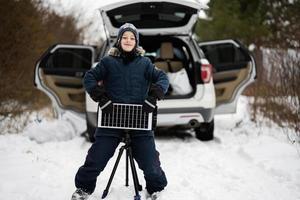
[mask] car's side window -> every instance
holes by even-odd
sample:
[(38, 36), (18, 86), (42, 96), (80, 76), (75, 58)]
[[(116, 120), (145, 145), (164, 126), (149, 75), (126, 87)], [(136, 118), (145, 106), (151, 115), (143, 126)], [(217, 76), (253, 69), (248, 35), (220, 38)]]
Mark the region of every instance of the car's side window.
[(234, 68), (236, 64), (241, 64), (249, 61), (250, 59), (248, 55), (240, 48), (231, 43), (223, 43), (221, 44), (205, 45), (201, 47), (206, 57), (213, 66), (214, 67), (216, 71), (222, 70), (225, 66), (227, 69), (231, 69), (226, 66), (230, 65)]
[(71, 48), (73, 49), (67, 48), (58, 48), (54, 53), (49, 56), (45, 63), (44, 67), (49, 69), (50, 68), (55, 68), (64, 69), (68, 68), (77, 69), (90, 69), (91, 65), (92, 53), (90, 50), (86, 49), (79, 49)]

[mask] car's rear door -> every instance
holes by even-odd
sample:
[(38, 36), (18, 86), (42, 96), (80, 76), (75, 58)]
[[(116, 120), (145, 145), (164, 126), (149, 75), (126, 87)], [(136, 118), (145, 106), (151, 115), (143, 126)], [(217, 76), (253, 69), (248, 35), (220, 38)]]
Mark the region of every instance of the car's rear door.
[(95, 59), (95, 51), (93, 46), (76, 45), (58, 44), (49, 48), (41, 57), (36, 64), (35, 73), (35, 78), (34, 82), (38, 89), (42, 90), (45, 94), (49, 96), (54, 106), (58, 112), (57, 114), (61, 114), (64, 110), (69, 110), (81, 113), (85, 112), (85, 93), (82, 82), (82, 79), (86, 71), (90, 69)]
[(206, 57), (212, 65), (213, 71), (213, 81), (215, 86), (216, 100), (216, 109), (215, 113), (218, 114), (232, 113), (236, 111), (237, 97), (242, 93), (246, 86), (253, 82), (256, 77), (256, 69), (255, 62), (249, 51), (238, 41), (234, 40), (219, 40), (217, 41), (203, 42), (199, 43), (199, 45)]
[(135, 25), (143, 35), (189, 35), (198, 17), (198, 12), (202, 9), (208, 8), (207, 6), (196, 1), (178, 0), (129, 0), (115, 3), (104, 6), (99, 9), (102, 17), (104, 26), (106, 29), (110, 38), (116, 37), (120, 26), (127, 22)]

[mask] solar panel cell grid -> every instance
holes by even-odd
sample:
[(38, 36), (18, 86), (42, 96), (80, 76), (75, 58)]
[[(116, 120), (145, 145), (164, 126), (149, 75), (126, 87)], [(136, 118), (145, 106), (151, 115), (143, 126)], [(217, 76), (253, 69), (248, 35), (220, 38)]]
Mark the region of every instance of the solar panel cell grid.
[(98, 127), (109, 128), (131, 129), (138, 130), (151, 130), (152, 128), (152, 113), (147, 113), (142, 111), (142, 105), (136, 104), (125, 104), (113, 103), (113, 112), (111, 113), (102, 113), (100, 109), (99, 108), (98, 115)]

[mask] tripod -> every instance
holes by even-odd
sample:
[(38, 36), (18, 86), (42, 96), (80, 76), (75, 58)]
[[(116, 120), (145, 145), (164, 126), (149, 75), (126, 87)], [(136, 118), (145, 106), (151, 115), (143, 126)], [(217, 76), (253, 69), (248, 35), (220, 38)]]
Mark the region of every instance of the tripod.
[(129, 160), (130, 162), (131, 170), (132, 174), (135, 192), (134, 200), (140, 200), (139, 190), (140, 191), (142, 190), (142, 186), (139, 183), (135, 165), (134, 162), (132, 153), (131, 142), (130, 137), (129, 130), (125, 129), (125, 134), (122, 142), (126, 143), (121, 147), (120, 147), (118, 156), (115, 163), (108, 182), (106, 187), (104, 191), (103, 190), (102, 199), (103, 199), (107, 196), (109, 189), (115, 173), (118, 166), (119, 162), (124, 150), (126, 150), (126, 180), (125, 186), (129, 186), (128, 183), (129, 180), (128, 175), (128, 170)]

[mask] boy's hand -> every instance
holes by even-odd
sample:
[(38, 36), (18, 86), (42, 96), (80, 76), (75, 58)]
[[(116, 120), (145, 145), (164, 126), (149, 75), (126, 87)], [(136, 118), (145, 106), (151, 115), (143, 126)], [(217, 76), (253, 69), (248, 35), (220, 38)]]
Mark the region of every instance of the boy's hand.
[(157, 101), (155, 97), (149, 96), (148, 96), (144, 102), (142, 108), (144, 112), (150, 113), (154, 111), (157, 105)]
[(163, 90), (160, 86), (155, 84), (151, 84), (149, 91), (149, 96), (151, 96), (159, 100), (160, 100), (164, 98), (164, 94)]
[(146, 99), (143, 104), (143, 111), (149, 113), (154, 111), (157, 105), (157, 100), (160, 100), (164, 98), (164, 94), (163, 90), (160, 86), (155, 84), (151, 84), (149, 91), (149, 95)]
[(100, 110), (101, 108), (102, 112), (107, 113), (112, 113), (113, 111), (113, 104), (111, 100), (105, 95), (100, 99), (99, 103), (100, 107)]
[(98, 85), (89, 93), (90, 96), (95, 102), (99, 102), (104, 95), (106, 95), (106, 92), (104, 86), (98, 86)]
[(112, 102), (107, 95), (105, 90), (104, 86), (100, 85), (102, 86), (97, 86), (90, 92), (90, 96), (95, 102), (99, 102), (100, 107), (102, 111), (103, 112), (108, 113), (112, 113), (113, 109), (113, 105)]

